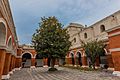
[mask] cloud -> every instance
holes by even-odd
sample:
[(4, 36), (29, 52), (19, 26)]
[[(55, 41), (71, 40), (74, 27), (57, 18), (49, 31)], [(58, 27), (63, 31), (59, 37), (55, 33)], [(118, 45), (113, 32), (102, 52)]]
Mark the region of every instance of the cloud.
[(76, 22), (84, 24), (90, 25), (103, 18), (117, 11), (118, 10), (120, 10), (120, 0), (9, 0), (11, 5), (12, 10), (15, 23), (17, 29), (18, 37), (20, 37), (21, 44), (22, 43), (30, 43), (31, 39), (30, 41), (31, 38), (29, 38), (29, 41), (27, 37), (22, 37), (22, 35), (27, 34), (32, 35), (35, 31), (35, 30), (38, 26), (39, 20), (40, 22), (40, 17), (47, 16), (56, 16), (60, 21), (62, 23), (65, 25), (69, 24), (71, 22)]

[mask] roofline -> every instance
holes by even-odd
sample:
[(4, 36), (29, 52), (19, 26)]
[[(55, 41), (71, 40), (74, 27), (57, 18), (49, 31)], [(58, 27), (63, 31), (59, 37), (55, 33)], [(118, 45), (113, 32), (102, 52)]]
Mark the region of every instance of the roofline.
[(101, 22), (102, 21), (103, 21), (108, 18), (112, 16), (113, 15), (118, 14), (116, 13), (120, 13), (120, 10), (117, 11), (110, 15), (100, 20), (89, 26), (89, 27), (93, 27), (95, 25)]

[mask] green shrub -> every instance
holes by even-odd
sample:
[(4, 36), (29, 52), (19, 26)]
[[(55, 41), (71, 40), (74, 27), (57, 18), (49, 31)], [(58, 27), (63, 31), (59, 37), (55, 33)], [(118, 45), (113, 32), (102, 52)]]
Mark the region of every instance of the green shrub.
[(57, 69), (55, 68), (49, 68), (48, 72), (49, 71), (57, 71)]

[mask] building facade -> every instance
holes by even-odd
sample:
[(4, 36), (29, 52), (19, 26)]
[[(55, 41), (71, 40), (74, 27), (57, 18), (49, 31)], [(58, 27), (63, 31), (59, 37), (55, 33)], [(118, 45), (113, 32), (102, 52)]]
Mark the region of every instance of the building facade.
[[(68, 34), (70, 35), (70, 39), (69, 39), (72, 43), (72, 44), (68, 53), (66, 56), (66, 64), (72, 65), (70, 64), (84, 66), (88, 66), (88, 63), (87, 58), (84, 51), (81, 47), (81, 40), (85, 41), (89, 41), (97, 39), (99, 40), (103, 40), (106, 45), (107, 45), (105, 49), (105, 56), (101, 56), (102, 60), (105, 59), (103, 62), (105, 62), (108, 64), (109, 68), (111, 68), (115, 70), (114, 74), (120, 75), (120, 40), (120, 11), (117, 11), (117, 12), (103, 19), (88, 27), (80, 24), (74, 23), (70, 23), (67, 28)], [(47, 66), (49, 60), (46, 58), (44, 58), (40, 57), (40, 56), (31, 45), (18, 45), (18, 41), (16, 33), (15, 27), (10, 8), (9, 1), (7, 0), (0, 0), (0, 79), (9, 79), (11, 73), (12, 75), (15, 70), (20, 70), (21, 67), (30, 67), (32, 68), (36, 66)], [(96, 66), (98, 66), (99, 67), (102, 62), (101, 63), (99, 57), (96, 62)], [(59, 64), (58, 61), (60, 60), (56, 60), (56, 64), (58, 65)]]
[[(88, 60), (83, 49), (81, 47), (81, 40), (85, 42), (87, 41), (88, 42), (94, 40), (103, 40), (106, 45), (107, 45), (105, 49), (104, 48), (105, 56), (102, 56), (100, 60), (99, 57), (96, 62), (96, 66), (98, 66), (99, 67), (102, 63), (103, 65), (103, 63), (108, 65), (110, 67), (108, 68), (114, 69), (116, 67), (114, 63), (114, 58), (113, 60), (111, 49), (111, 44), (112, 46), (114, 45), (114, 48), (116, 47), (116, 48), (120, 46), (116, 46), (115, 45), (118, 44), (116, 45), (120, 45), (118, 39), (116, 39), (109, 37), (109, 34), (112, 33), (112, 29), (114, 33), (113, 27), (114, 28), (117, 27), (117, 29), (120, 25), (120, 11), (118, 11), (109, 16), (99, 21), (92, 25), (87, 27), (88, 26), (84, 26), (80, 24), (74, 23), (70, 23), (67, 27), (68, 34), (70, 35), (70, 39), (69, 39), (72, 43), (72, 44), (68, 53), (66, 57), (66, 63), (68, 64), (79, 65), (81, 64), (83, 66), (88, 66), (88, 61), (86, 60)], [(116, 42), (116, 44), (113, 44), (113, 42), (112, 41)], [(111, 30), (111, 32), (108, 32), (108, 30)], [(117, 58), (119, 61), (120, 57)], [(117, 37), (119, 37), (118, 35)], [(104, 63), (105, 62), (107, 63)]]
[(12, 74), (13, 69), (14, 71), (15, 65), (15, 61), (16, 57), (15, 59), (17, 52), (18, 45), (18, 41), (17, 37), (14, 23), (11, 12), (10, 7), (8, 0), (0, 0), (0, 79), (3, 78), (1, 79), (5, 79), (9, 77), (10, 75), (9, 76), (10, 72)]

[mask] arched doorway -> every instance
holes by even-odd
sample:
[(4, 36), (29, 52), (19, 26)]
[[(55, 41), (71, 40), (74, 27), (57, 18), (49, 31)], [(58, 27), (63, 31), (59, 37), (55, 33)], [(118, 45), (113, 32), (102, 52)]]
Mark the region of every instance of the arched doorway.
[(78, 59), (76, 60), (78, 65), (82, 66), (82, 60), (81, 53), (79, 52), (77, 52), (76, 58)]
[(30, 67), (31, 65), (31, 54), (29, 53), (24, 53), (22, 56), (22, 67)]
[(6, 28), (4, 24), (5, 23), (0, 22), (0, 46), (5, 46), (6, 40)]
[(103, 49), (101, 52), (100, 56), (99, 54), (99, 59), (100, 67), (103, 68), (104, 68), (105, 65), (109, 66), (108, 65), (107, 57), (106, 52), (105, 50), (107, 49)]
[(74, 53), (70, 53), (72, 65), (74, 65), (75, 64), (74, 59)]
[(35, 65), (37, 67), (43, 67), (44, 63), (43, 65), (43, 58), (41, 54), (37, 54), (36, 56), (36, 60)]

